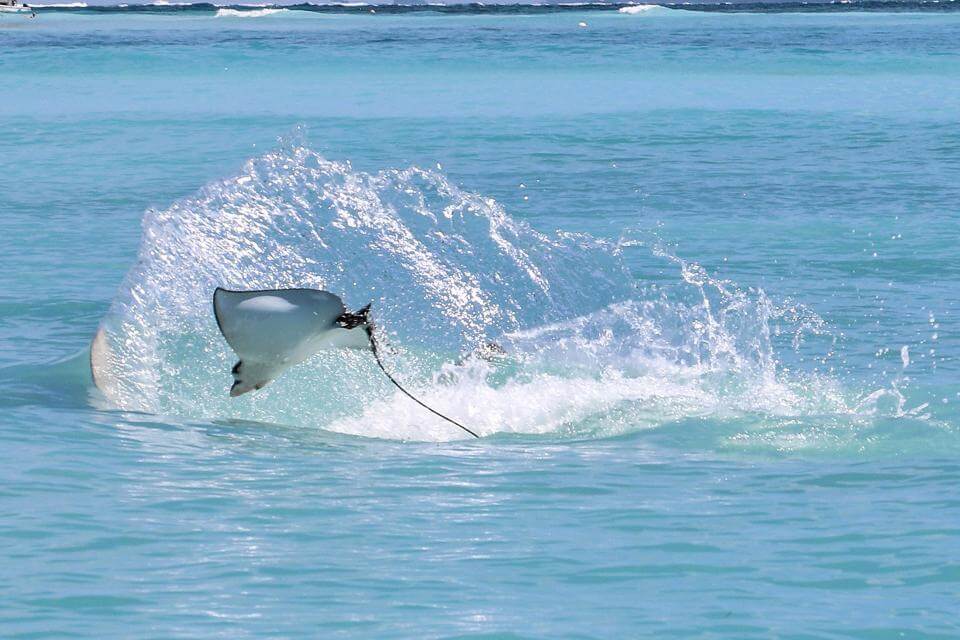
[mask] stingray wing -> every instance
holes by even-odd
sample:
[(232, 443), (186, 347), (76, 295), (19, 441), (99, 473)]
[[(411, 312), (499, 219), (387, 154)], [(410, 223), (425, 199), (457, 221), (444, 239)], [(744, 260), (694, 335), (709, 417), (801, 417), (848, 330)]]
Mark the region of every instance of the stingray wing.
[(232, 291), (219, 288), (215, 291), (213, 300), (215, 316), (219, 327), (227, 342), (242, 360), (291, 365), (312, 354), (303, 352), (317, 335), (336, 328), (335, 320), (346, 311), (340, 297), (326, 291), (306, 289), (289, 289), (254, 291)]
[(366, 310), (353, 314), (347, 314), (343, 303), (339, 297), (326, 291), (307, 289), (288, 289), (253, 291), (234, 291), (218, 288), (214, 294), (214, 312), (220, 330), (240, 359), (232, 371), (235, 381), (230, 391), (232, 397), (261, 388), (280, 375), (284, 370), (309, 358), (321, 349), (352, 348), (370, 348), (366, 330)]

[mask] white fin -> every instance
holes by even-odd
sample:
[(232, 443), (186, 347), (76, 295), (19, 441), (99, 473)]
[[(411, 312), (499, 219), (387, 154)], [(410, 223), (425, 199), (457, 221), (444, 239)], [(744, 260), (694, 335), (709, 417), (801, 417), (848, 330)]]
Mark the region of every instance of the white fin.
[(249, 391), (262, 388), (288, 368), (304, 361), (322, 349), (345, 348), (369, 348), (365, 322), (350, 323), (350, 330), (338, 323), (342, 316), (349, 316), (341, 299), (332, 293), (310, 289), (290, 289), (251, 291), (233, 291), (217, 288), (213, 296), (214, 311), (218, 325), (227, 342), (240, 358), (233, 370), (235, 381), (230, 391), (230, 396), (238, 396)]

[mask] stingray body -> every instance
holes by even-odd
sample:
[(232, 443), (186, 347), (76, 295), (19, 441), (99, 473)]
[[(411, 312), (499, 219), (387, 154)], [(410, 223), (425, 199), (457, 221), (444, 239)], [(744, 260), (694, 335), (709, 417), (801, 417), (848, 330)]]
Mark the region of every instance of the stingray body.
[(240, 359), (233, 368), (234, 381), (229, 394), (234, 397), (262, 388), (289, 368), (308, 359), (321, 350), (347, 348), (370, 349), (371, 343), (367, 316), (369, 305), (355, 313), (348, 313), (340, 297), (326, 291), (309, 289), (287, 289), (252, 291), (233, 291), (217, 287), (213, 297), (214, 312), (219, 327), (227, 342)]

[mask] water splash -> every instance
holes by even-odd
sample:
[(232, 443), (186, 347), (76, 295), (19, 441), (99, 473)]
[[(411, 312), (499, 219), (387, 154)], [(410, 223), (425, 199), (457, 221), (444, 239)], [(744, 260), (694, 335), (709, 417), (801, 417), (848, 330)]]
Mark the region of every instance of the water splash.
[[(775, 306), (764, 293), (711, 277), (702, 267), (655, 246), (653, 256), (677, 268), (675, 282), (638, 286), (622, 261), (625, 243), (613, 244), (581, 234), (539, 232), (509, 217), (496, 201), (460, 189), (439, 173), (414, 167), (369, 174), (326, 159), (302, 145), (289, 145), (249, 161), (237, 176), (208, 185), (196, 195), (145, 215), (138, 262), (129, 272), (102, 326), (108, 355), (106, 399), (118, 408), (194, 418), (229, 418), (308, 426), (361, 435), (432, 440), (452, 439), (462, 435), (392, 390), (366, 353), (325, 353), (293, 369), (264, 391), (237, 399), (227, 398), (233, 356), (217, 331), (209, 304), (215, 286), (235, 289), (313, 287), (336, 291), (354, 308), (373, 300), (376, 322), (385, 332), (387, 365), (441, 412), (455, 416), (483, 434), (505, 432), (607, 435), (699, 417), (849, 415), (855, 411), (835, 380), (781, 372), (771, 338), (771, 326), (790, 326), (798, 343), (805, 331), (824, 332), (823, 321), (799, 305)], [(506, 352), (493, 358), (474, 355), (493, 341)]]

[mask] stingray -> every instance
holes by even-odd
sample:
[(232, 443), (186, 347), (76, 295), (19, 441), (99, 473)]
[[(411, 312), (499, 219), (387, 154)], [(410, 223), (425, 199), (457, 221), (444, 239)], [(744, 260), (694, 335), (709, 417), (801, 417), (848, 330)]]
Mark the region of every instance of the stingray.
[(241, 359), (232, 368), (234, 381), (229, 394), (234, 397), (263, 388), (287, 369), (308, 359), (322, 350), (345, 348), (360, 349), (371, 348), (367, 333), (369, 305), (355, 313), (348, 313), (340, 298), (326, 291), (307, 289), (294, 289), (251, 291), (232, 291), (217, 287), (213, 297), (214, 314), (220, 330), (229, 345)]
[(373, 324), (369, 317), (370, 303), (356, 312), (348, 312), (340, 297), (327, 291), (303, 288), (247, 291), (233, 291), (217, 287), (213, 297), (214, 314), (221, 333), (239, 358), (232, 370), (234, 381), (229, 394), (235, 397), (263, 388), (288, 369), (307, 360), (322, 350), (339, 349), (370, 349), (379, 368), (400, 391), (429, 411), (476, 437), (476, 433), (454, 420), (432, 409), (403, 388), (384, 367), (379, 355)]

